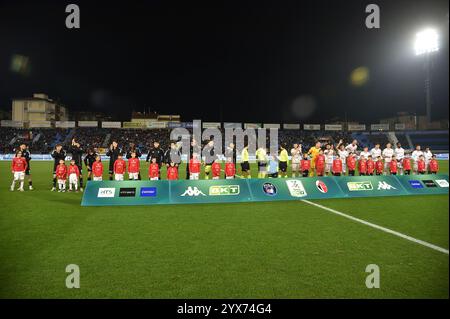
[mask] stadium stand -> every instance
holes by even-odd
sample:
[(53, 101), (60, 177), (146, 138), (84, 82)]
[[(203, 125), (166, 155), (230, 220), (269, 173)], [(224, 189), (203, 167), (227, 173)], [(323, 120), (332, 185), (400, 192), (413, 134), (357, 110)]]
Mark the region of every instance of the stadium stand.
[(411, 140), (413, 145), (421, 145), (425, 147), (430, 147), (430, 149), (437, 151), (447, 151), (449, 148), (449, 136), (448, 131), (424, 131), (420, 132), (409, 132), (408, 134)]

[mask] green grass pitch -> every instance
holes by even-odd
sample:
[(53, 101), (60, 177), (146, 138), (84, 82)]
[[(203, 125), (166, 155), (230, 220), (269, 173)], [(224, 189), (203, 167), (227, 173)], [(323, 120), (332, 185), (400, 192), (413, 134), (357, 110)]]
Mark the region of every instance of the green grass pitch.
[[(51, 162), (31, 162), (35, 191), (9, 192), (11, 177), (9, 162), (0, 162), (0, 259), (0, 298), (449, 298), (449, 255), (445, 254), (342, 217), (300, 201), (228, 204), (182, 205), (160, 205), (153, 207), (80, 207), (81, 193), (51, 193)], [(314, 201), (325, 206), (448, 249), (449, 245), (449, 210), (448, 195), (376, 198), (366, 198)], [(65, 269), (67, 264), (77, 264), (80, 268), (81, 288), (68, 290), (65, 285), (66, 274)], [(380, 269), (380, 289), (368, 289), (365, 284), (367, 264), (377, 264)], [(441, 162), (442, 172), (448, 172), (448, 162)], [(144, 164), (141, 172), (146, 172), (148, 167)], [(183, 167), (179, 175), (184, 176)]]

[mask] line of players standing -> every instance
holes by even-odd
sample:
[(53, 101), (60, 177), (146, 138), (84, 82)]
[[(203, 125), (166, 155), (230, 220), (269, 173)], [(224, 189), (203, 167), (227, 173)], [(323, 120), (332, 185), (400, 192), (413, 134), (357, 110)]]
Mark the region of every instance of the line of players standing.
[[(354, 140), (346, 146), (341, 139), (335, 148), (333, 144), (326, 144), (324, 149), (319, 141), (307, 151), (303, 153), (301, 144), (294, 144), (291, 153), (292, 177), (303, 176), (345, 175), (354, 176), (357, 170), (360, 175), (403, 174), (407, 175), (412, 174), (438, 173), (439, 167), (436, 157), (427, 147), (423, 152), (418, 144), (412, 154), (406, 152), (398, 142), (394, 150), (390, 142), (382, 151), (379, 143), (369, 151), (368, 147), (364, 147), (362, 151), (357, 152), (358, 142)], [(51, 155), (54, 159), (52, 192), (58, 187), (58, 191), (62, 192), (66, 191), (66, 182), (69, 178), (69, 191), (83, 189), (82, 163), (84, 163), (88, 171), (88, 180), (102, 181), (104, 168), (99, 154), (93, 149), (89, 149), (83, 159), (84, 151), (76, 139), (72, 139), (71, 145), (66, 152), (60, 144), (56, 146)], [(113, 140), (106, 154), (109, 158), (109, 180), (123, 181), (126, 171), (130, 180), (141, 180), (140, 159), (142, 155), (139, 149), (131, 142), (125, 153), (119, 146), (117, 142)], [(147, 156), (146, 161), (150, 161), (148, 174), (149, 180), (159, 180), (162, 166), (167, 166), (167, 180), (177, 180), (179, 175), (178, 168), (181, 162), (181, 155), (176, 144), (172, 142), (169, 149), (165, 152), (159, 147), (159, 142), (155, 141)], [(287, 169), (289, 160), (286, 145), (282, 145), (276, 156), (269, 156), (265, 148), (259, 148), (256, 152), (256, 160), (258, 167), (258, 178), (271, 177), (287, 177)], [(28, 176), (29, 190), (33, 189), (31, 176), (30, 163), (31, 157), (26, 145), (21, 144), (12, 163), (12, 170), (14, 177), (10, 189), (14, 190), (16, 182), (20, 182), (19, 191), (23, 191), (25, 176)], [(190, 159), (186, 169), (186, 179), (199, 179), (201, 164), (200, 149), (194, 139), (190, 146)], [(229, 179), (235, 177), (236, 150), (232, 142), (226, 149), (225, 177)], [(208, 179), (211, 173), (213, 180), (221, 177), (222, 168), (217, 157), (211, 156), (205, 163), (205, 178)], [(242, 177), (251, 178), (248, 149), (246, 145), (241, 154), (241, 163)], [(212, 153), (215, 143), (211, 141), (204, 147)], [(65, 159), (69, 152), (72, 157), (69, 167), (65, 165)], [(128, 166), (124, 159), (124, 155), (128, 162)]]
[[(82, 165), (83, 161), (88, 171), (88, 180), (101, 181), (103, 178), (104, 167), (100, 155), (96, 153), (93, 149), (89, 149), (84, 159), (82, 157), (84, 152), (79, 143), (74, 138), (70, 147), (66, 152), (61, 145), (57, 145), (51, 155), (54, 159), (53, 178), (53, 184), (52, 191), (56, 191), (57, 187), (59, 192), (65, 192), (67, 177), (69, 180), (69, 191), (73, 190), (78, 191), (78, 182), (82, 192), (83, 188)], [(120, 147), (116, 141), (113, 141), (110, 146), (106, 154), (109, 158), (109, 166), (108, 168), (109, 180), (113, 180), (120, 181), (124, 180), (124, 175), (128, 173), (128, 180), (141, 180), (140, 163), (141, 151), (131, 142), (129, 148), (125, 151)], [(160, 147), (159, 142), (155, 141), (147, 156), (146, 161), (149, 162), (148, 178), (151, 180), (159, 180), (161, 175), (161, 167), (167, 166), (167, 180), (177, 180), (179, 176), (178, 168), (181, 162), (181, 155), (176, 143), (172, 142), (169, 149), (164, 152)], [(194, 180), (199, 179), (201, 167), (201, 162), (200, 149), (194, 139), (190, 146), (190, 159), (188, 165), (186, 165), (186, 178)], [(204, 163), (205, 167), (206, 179), (211, 174), (213, 179), (219, 178), (222, 170), (220, 164), (215, 156), (211, 156), (209, 160)], [(231, 160), (225, 164), (225, 170), (226, 178), (234, 178), (235, 172), (235, 167), (234, 162), (236, 157), (232, 150), (234, 156), (230, 156)], [(72, 153), (72, 158), (68, 167), (64, 164), (67, 153)], [(211, 140), (206, 146), (212, 152), (215, 144)]]
[(304, 153), (301, 159), (302, 153), (301, 145), (295, 144), (291, 151), (292, 159), (292, 175), (300, 174), (305, 177), (314, 175), (319, 176), (330, 175), (339, 176), (347, 174), (354, 177), (358, 170), (359, 175), (392, 175), (403, 174), (407, 175), (414, 174), (436, 174), (439, 169), (439, 165), (435, 155), (431, 151), (428, 147), (423, 152), (418, 144), (412, 153), (406, 152), (402, 147), (398, 141), (394, 150), (391, 143), (387, 143), (383, 151), (380, 147), (380, 144), (376, 144), (369, 152), (369, 147), (364, 147), (362, 151), (357, 152), (358, 143), (355, 139), (349, 144), (346, 147), (341, 139), (336, 147), (332, 144), (327, 144), (324, 150), (321, 146), (321, 142), (317, 142), (309, 151)]

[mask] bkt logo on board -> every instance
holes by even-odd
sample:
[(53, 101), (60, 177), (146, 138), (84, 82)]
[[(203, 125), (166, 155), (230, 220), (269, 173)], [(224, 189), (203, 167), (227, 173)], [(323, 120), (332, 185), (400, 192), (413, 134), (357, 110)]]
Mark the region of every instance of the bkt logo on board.
[(111, 198), (115, 196), (115, 188), (99, 188), (97, 197), (100, 198)]
[(238, 195), (240, 192), (240, 186), (238, 185), (219, 185), (215, 186), (211, 186), (209, 189), (209, 195), (215, 196), (226, 195)]
[(373, 190), (373, 185), (368, 181), (365, 181), (361, 182), (348, 182), (347, 185), (349, 191), (366, 191)]

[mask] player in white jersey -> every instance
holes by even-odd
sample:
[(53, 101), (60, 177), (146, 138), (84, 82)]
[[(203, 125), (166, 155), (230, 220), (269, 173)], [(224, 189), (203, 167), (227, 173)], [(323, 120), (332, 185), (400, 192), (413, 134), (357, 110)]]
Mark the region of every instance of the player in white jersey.
[(364, 151), (361, 151), (359, 155), (359, 159), (364, 158), (367, 160), (368, 158), (371, 154), (369, 151), (368, 147), (364, 147), (363, 150)]
[(297, 144), (293, 144), (293, 148), (291, 150), (291, 155), (292, 173), (292, 177), (296, 177), (296, 175), (297, 173), (300, 177), (300, 163), (302, 156), (302, 149), (301, 145)]
[(326, 147), (325, 151), (324, 149), (325, 163), (325, 175), (330, 175), (331, 173), (332, 165), (335, 154), (335, 152), (333, 144), (327, 144)]
[(413, 170), (414, 174), (417, 174), (418, 170), (418, 162), (420, 158), (420, 156), (423, 156), (423, 152), (420, 145), (417, 145), (415, 150), (412, 152), (411, 157), (413, 161)]
[(377, 159), (381, 156), (382, 151), (380, 147), (380, 144), (378, 143), (376, 144), (375, 144), (374, 148), (372, 148), (370, 152), (372, 156), (372, 158)]
[(405, 156), (405, 151), (402, 147), (400, 142), (398, 142), (394, 151), (396, 157), (398, 170), (398, 175), (403, 175), (403, 160)]
[(392, 148), (392, 147), (391, 143), (387, 143), (386, 146), (386, 147), (382, 152), (382, 156), (384, 160), (384, 174), (387, 175), (390, 170), (389, 166), (392, 159), (393, 154), (394, 156), (394, 151)]
[(346, 149), (343, 144), (341, 144), (338, 151), (338, 155), (342, 163), (342, 175), (345, 175), (346, 171), (346, 160), (349, 155), (349, 153)]
[(429, 147), (426, 147), (424, 153), (423, 151), (424, 160), (425, 158), (426, 169), (427, 173), (429, 170), (429, 164), (431, 160), (433, 155)]
[(358, 143), (356, 139), (354, 140), (353, 140), (351, 144), (349, 144), (345, 147), (345, 151), (346, 150), (348, 154), (351, 153), (356, 153), (357, 147), (357, 143)]

